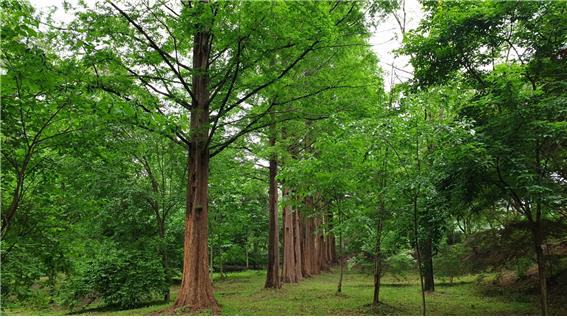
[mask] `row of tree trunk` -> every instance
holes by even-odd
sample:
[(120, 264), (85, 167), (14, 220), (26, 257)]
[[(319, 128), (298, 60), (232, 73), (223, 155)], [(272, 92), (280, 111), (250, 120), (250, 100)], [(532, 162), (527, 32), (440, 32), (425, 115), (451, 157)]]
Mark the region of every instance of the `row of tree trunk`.
[[(329, 227), (332, 223), (332, 214), (313, 217), (301, 212), (298, 206), (291, 206), (290, 201), (292, 193), (288, 187), (283, 188), (282, 195), (287, 203), (282, 210), (282, 237), (283, 250), (281, 276), (279, 276), (279, 258), (277, 214), (277, 185), (275, 179), (275, 175), (277, 168), (277, 163), (273, 159), (270, 163), (270, 229), (268, 251), (268, 270), (265, 288), (280, 288), (282, 283), (296, 283), (303, 279), (319, 274), (323, 271), (328, 271), (337, 261), (335, 237)], [(308, 211), (312, 211), (314, 206), (312, 196), (304, 199)]]
[[(329, 271), (332, 264), (337, 262), (335, 239), (328, 226), (331, 225), (332, 214), (325, 215), (314, 217), (309, 217), (301, 213), (298, 207), (293, 207), (288, 203), (283, 209), (283, 258), (282, 281), (288, 283), (294, 283), (304, 278), (319, 274), (323, 271)], [(313, 206), (313, 199), (307, 196), (305, 203), (308, 210), (312, 210)], [(284, 186), (283, 194), (284, 198), (291, 198), (290, 190)]]

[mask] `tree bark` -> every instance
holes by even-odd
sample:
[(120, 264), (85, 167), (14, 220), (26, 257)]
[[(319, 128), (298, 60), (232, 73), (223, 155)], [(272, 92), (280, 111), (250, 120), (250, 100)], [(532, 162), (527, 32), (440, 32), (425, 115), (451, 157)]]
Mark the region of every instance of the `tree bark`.
[(194, 309), (211, 307), (214, 313), (218, 312), (218, 305), (213, 293), (212, 284), (208, 275), (209, 268), (208, 261), (208, 190), (209, 164), (208, 133), (209, 108), (208, 104), (209, 94), (208, 63), (210, 55), (210, 42), (211, 36), (208, 30), (202, 26), (198, 26), (194, 37), (193, 56), (193, 66), (194, 72), (192, 81), (193, 99), (190, 124), (191, 132), (191, 144), (189, 148), (189, 184), (187, 196), (184, 245), (184, 255), (183, 274), (181, 288), (177, 299), (174, 308), (189, 308)]
[[(546, 316), (548, 314), (547, 293), (546, 264), (545, 255), (543, 249), (543, 245), (545, 241), (542, 225), (542, 211), (541, 194), (537, 194), (536, 199), (536, 209), (535, 224), (532, 218), (529, 218), (529, 223), (530, 221), (533, 237), (534, 247), (536, 254), (536, 258), (538, 266), (538, 277), (540, 289), (540, 303), (542, 315)], [(535, 159), (536, 164), (535, 169), (538, 176), (538, 182), (541, 186), (544, 173), (541, 164), (540, 144), (539, 139), (536, 139), (535, 144)], [(529, 216), (531, 217), (531, 211)]]
[(422, 260), (421, 256), (419, 243), (418, 236), (417, 216), (418, 212), (417, 199), (418, 199), (419, 191), (414, 194), (413, 202), (414, 232), (414, 236), (416, 248), (417, 262), (419, 271), (422, 300), (422, 315), (425, 316), (426, 312), (426, 306), (425, 295), (422, 264)]
[[(381, 243), (381, 239), (383, 224), (382, 218), (380, 218), (376, 225), (377, 236), (375, 246), (375, 257), (374, 280), (374, 288), (373, 301), (373, 305), (378, 305), (379, 303), (380, 288), (382, 271), (382, 266)], [(383, 204), (382, 207), (383, 210)]]
[[(297, 278), (295, 266), (295, 245), (293, 235), (293, 222), (292, 215), (291, 206), (288, 202), (283, 209), (282, 215), (283, 227), (283, 235), (284, 239), (283, 244), (284, 247), (283, 252), (283, 258), (282, 281), (286, 283), (292, 283), (297, 282)], [(287, 200), (289, 200), (289, 189), (286, 187), (284, 187), (283, 192), (283, 196)]]
[(298, 281), (303, 279), (302, 272), (301, 244), (300, 222), (299, 210), (296, 208), (293, 212), (293, 229), (294, 251), (294, 256), (296, 275)]
[[(268, 260), (267, 275), (265, 284), (265, 288), (273, 288), (277, 289), (281, 288), (279, 269), (279, 250), (278, 243), (279, 245), (278, 224), (278, 200), (276, 176), (277, 174), (277, 161), (275, 155), (272, 155), (269, 162), (269, 212), (270, 216), (269, 225), (268, 252)], [(272, 135), (270, 139), (270, 145), (274, 147), (276, 139), (275, 134), (275, 129), (272, 128)]]
[[(342, 232), (340, 232), (339, 235), (339, 254), (340, 270), (340, 274), (339, 281), (337, 289), (337, 293), (341, 293), (342, 291), (342, 286), (344, 267), (344, 254), (343, 247)], [(341, 214), (339, 210), (339, 224), (341, 221)]]
[(310, 219), (310, 230), (309, 235), (311, 247), (311, 260), (312, 264), (311, 267), (311, 271), (313, 275), (320, 275), (320, 264), (319, 251), (318, 236), (316, 236), (317, 228), (317, 221), (314, 217)]
[[(314, 249), (312, 234), (312, 217), (304, 217), (303, 246), (303, 258), (302, 262), (303, 268), (303, 277), (310, 277), (315, 274), (313, 269)], [(311, 211), (313, 208), (313, 198), (309, 196), (305, 199), (307, 211)]]
[(432, 292), (435, 290), (434, 283), (433, 259), (432, 241), (431, 236), (427, 236), (429, 237), (426, 239), (422, 248), (423, 254), (422, 253), (423, 259), (424, 281), (424, 290), (427, 292)]

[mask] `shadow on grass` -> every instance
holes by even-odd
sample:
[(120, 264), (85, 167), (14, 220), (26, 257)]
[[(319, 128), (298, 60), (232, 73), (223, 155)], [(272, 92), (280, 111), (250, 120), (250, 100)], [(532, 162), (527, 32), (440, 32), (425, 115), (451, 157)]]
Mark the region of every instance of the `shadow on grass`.
[(154, 301), (139, 303), (131, 307), (127, 308), (116, 305), (110, 305), (102, 306), (91, 308), (86, 308), (69, 312), (64, 315), (78, 315), (86, 313), (95, 312), (99, 313), (107, 312), (122, 311), (143, 308), (151, 306), (160, 305), (165, 305), (169, 303), (162, 300), (159, 301)]

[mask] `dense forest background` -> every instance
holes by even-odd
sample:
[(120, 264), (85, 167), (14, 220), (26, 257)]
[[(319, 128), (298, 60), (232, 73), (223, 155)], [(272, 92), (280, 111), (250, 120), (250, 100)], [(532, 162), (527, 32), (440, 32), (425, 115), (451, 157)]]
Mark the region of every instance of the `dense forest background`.
[[(266, 314), (282, 300), (297, 300), (323, 290), (329, 303), (345, 304), (344, 309), (319, 312), (316, 305), (304, 314), (456, 314), (567, 314), (567, 1), (420, 1), (423, 16), (416, 29), (406, 28), (406, 1), (103, 1), (62, 5), (72, 19), (61, 24), (23, 0), (1, 0), (1, 288), (1, 313), (12, 314), (81, 311), (93, 306), (111, 309), (134, 309), (149, 305), (155, 314), (208, 309), (214, 314), (231, 313), (231, 294), (269, 300), (261, 309)], [(403, 44), (393, 54), (409, 58), (411, 69), (381, 64), (369, 41), (375, 26), (393, 16)], [(512, 302), (521, 295), (528, 308), (440, 308), (439, 297), (465, 304), (451, 293), (469, 293)], [(298, 287), (319, 287), (302, 297), (290, 297)], [(254, 289), (230, 286), (244, 277)], [(358, 293), (369, 312), (344, 310), (358, 307)], [(402, 308), (406, 298), (415, 300), (415, 308)], [(411, 79), (396, 78), (395, 68)], [(412, 291), (396, 295), (393, 290), (406, 288)]]

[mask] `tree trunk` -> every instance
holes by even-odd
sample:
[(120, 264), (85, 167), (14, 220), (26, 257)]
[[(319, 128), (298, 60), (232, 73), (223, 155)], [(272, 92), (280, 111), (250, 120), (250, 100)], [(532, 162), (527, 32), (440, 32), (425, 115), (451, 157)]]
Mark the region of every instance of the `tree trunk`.
[(245, 253), (246, 265), (246, 269), (249, 269), (249, 257), (248, 246), (248, 242), (246, 242), (245, 247)]
[(374, 288), (373, 301), (373, 305), (378, 305), (379, 303), (380, 288), (382, 271), (382, 266), (381, 243), (381, 237), (382, 233), (383, 221), (381, 217), (376, 225), (377, 236), (375, 246), (375, 257), (374, 280)]
[(308, 255), (309, 255), (308, 249), (307, 238), (306, 240), (307, 232), (307, 227), (306, 223), (307, 219), (305, 216), (299, 216), (299, 227), (300, 231), (299, 235), (300, 237), (301, 263), (301, 267), (302, 277), (306, 278), (311, 277), (310, 269), (309, 265), (310, 263)]
[(423, 254), (422, 253), (423, 258), (424, 280), (424, 290), (427, 292), (433, 292), (435, 288), (434, 285), (433, 257), (432, 244), (432, 240), (430, 235), (429, 238), (425, 240), (425, 244), (422, 248)]
[(218, 305), (213, 294), (212, 284), (208, 275), (209, 268), (208, 261), (208, 186), (209, 169), (208, 130), (209, 109), (208, 105), (209, 93), (207, 69), (210, 52), (210, 32), (205, 28), (199, 26), (194, 38), (193, 55), (193, 66), (194, 72), (192, 81), (193, 99), (190, 124), (191, 132), (191, 144), (189, 150), (189, 184), (187, 196), (184, 245), (184, 254), (183, 275), (181, 288), (177, 299), (174, 308), (190, 308), (194, 309), (211, 307), (215, 314), (218, 310)]
[(548, 313), (547, 296), (547, 287), (545, 263), (545, 255), (543, 249), (543, 236), (541, 228), (541, 222), (536, 222), (538, 223), (531, 222), (531, 227), (533, 239), (535, 254), (536, 252), (536, 259), (538, 267), (538, 277), (540, 292), (540, 302), (541, 312), (545, 317)]
[[(314, 275), (313, 266), (313, 258), (314, 253), (312, 233), (311, 222), (312, 224), (312, 217), (304, 217), (303, 246), (304, 244), (303, 255), (304, 259), (302, 260), (303, 270), (303, 277), (310, 277)], [(305, 200), (308, 213), (313, 209), (313, 201), (312, 197), (308, 196)]]
[(336, 239), (334, 234), (332, 232), (331, 237), (331, 252), (332, 260), (333, 264), (339, 263), (338, 262), (336, 248)]
[[(542, 212), (541, 194), (538, 194), (536, 201), (536, 211), (535, 224), (532, 218), (529, 219), (533, 235), (534, 247), (536, 254), (536, 258), (538, 266), (538, 277), (540, 289), (540, 303), (542, 315), (546, 316), (548, 314), (547, 295), (546, 262), (544, 252), (542, 247), (545, 241), (541, 220)], [(541, 166), (540, 149), (540, 144), (539, 139), (536, 139), (535, 148), (536, 165), (535, 169), (538, 176), (538, 182), (541, 186), (543, 178), (543, 170)], [(529, 216), (531, 217), (531, 211)]]
[(311, 263), (312, 261), (311, 270), (312, 275), (320, 275), (320, 265), (319, 261), (320, 261), (318, 253), (319, 253), (318, 236), (316, 236), (317, 228), (317, 223), (316, 218), (312, 217), (314, 218), (310, 218), (310, 230), (309, 235), (311, 247)]
[[(283, 230), (283, 235), (284, 239), (283, 244), (284, 247), (283, 252), (283, 262), (282, 281), (288, 283), (297, 282), (297, 278), (295, 268), (295, 261), (294, 257), (295, 253), (294, 248), (295, 246), (293, 238), (293, 222), (291, 209), (291, 205), (287, 202), (282, 212)], [(289, 189), (286, 187), (284, 187), (283, 192), (283, 196), (285, 200), (289, 200)]]
[(337, 289), (337, 293), (341, 293), (342, 291), (342, 286), (344, 267), (344, 261), (343, 250), (342, 231), (339, 235), (339, 254), (340, 270), (340, 274), (339, 281)]
[[(269, 225), (268, 252), (268, 260), (267, 275), (265, 284), (265, 288), (280, 288), (281, 286), (279, 270), (279, 250), (278, 219), (278, 200), (276, 176), (277, 174), (277, 160), (273, 154), (269, 162), (269, 212), (270, 216)], [(272, 136), (270, 139), (270, 145), (274, 146), (276, 141), (275, 130), (272, 128)]]
[(295, 209), (293, 213), (293, 230), (294, 252), (294, 256), (296, 275), (298, 281), (303, 279), (302, 272), (301, 242), (300, 221), (299, 210)]
[(414, 196), (413, 200), (414, 226), (413, 224), (414, 230), (414, 236), (416, 248), (417, 261), (418, 265), (420, 279), (420, 283), (422, 299), (422, 315), (425, 316), (426, 312), (426, 307), (425, 294), (423, 276), (422, 261), (419, 244), (418, 235), (417, 217), (418, 211), (417, 201), (419, 193), (417, 190)]

